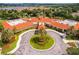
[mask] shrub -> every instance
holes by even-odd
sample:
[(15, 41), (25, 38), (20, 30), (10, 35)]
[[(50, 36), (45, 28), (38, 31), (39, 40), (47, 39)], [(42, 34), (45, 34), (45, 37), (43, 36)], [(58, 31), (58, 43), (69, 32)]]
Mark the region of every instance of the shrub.
[(71, 48), (73, 47), (67, 49), (68, 54), (73, 55), (79, 55), (79, 48)]
[(3, 45), (2, 41), (0, 39), (0, 47), (4, 46)]
[(5, 30), (2, 31), (1, 39), (4, 44), (10, 43), (14, 41), (15, 39), (15, 37), (13, 31), (5, 29)]
[(4, 29), (3, 28), (2, 24), (0, 24), (0, 30)]
[(36, 29), (34, 34), (39, 34), (39, 30), (37, 29)]
[(76, 47), (76, 44), (73, 42), (69, 42), (66, 44), (68, 44), (72, 47)]

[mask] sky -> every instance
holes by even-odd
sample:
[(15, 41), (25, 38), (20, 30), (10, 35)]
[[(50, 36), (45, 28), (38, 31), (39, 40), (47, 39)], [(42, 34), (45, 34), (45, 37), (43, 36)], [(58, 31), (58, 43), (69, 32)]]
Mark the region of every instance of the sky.
[(79, 0), (0, 0), (0, 3), (79, 3)]

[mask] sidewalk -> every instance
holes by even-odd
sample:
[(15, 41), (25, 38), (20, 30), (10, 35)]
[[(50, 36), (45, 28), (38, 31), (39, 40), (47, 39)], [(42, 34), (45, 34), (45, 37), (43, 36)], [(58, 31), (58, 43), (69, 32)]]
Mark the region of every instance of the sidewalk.
[(63, 43), (74, 42), (77, 48), (79, 48), (79, 44), (78, 46), (79, 42), (79, 40), (68, 40), (64, 39), (63, 41), (65, 42)]
[(64, 39), (63, 41), (66, 43), (71, 42), (78, 42), (79, 44), (79, 40), (68, 40)]

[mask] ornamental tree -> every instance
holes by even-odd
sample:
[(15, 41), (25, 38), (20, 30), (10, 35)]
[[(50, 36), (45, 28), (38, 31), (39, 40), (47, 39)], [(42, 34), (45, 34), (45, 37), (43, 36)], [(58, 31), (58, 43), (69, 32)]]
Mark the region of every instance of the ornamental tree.
[(15, 37), (14, 32), (8, 29), (4, 29), (2, 32), (1, 39), (4, 45), (5, 44), (10, 43), (14, 41), (15, 39)]

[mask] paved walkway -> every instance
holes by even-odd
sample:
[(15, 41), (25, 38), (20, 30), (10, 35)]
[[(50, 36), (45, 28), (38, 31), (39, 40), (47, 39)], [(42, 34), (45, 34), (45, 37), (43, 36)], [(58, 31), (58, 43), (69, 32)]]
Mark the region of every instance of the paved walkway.
[(60, 35), (56, 33), (53, 31), (47, 31), (49, 35), (55, 39), (55, 43), (56, 42), (54, 47), (48, 50), (44, 51), (39, 51), (32, 48), (29, 43), (29, 39), (31, 38), (34, 33), (34, 29), (33, 31), (30, 31), (26, 33), (24, 33), (21, 39), (22, 39), (20, 43), (20, 47), (12, 54), (17, 55), (56, 55), (67, 54), (66, 50), (66, 46), (62, 39), (61, 39)]

